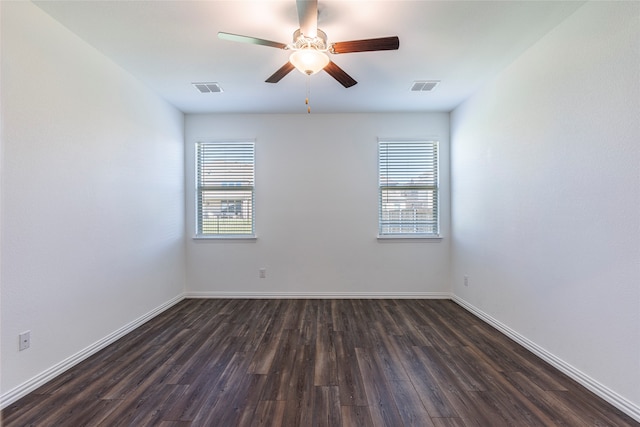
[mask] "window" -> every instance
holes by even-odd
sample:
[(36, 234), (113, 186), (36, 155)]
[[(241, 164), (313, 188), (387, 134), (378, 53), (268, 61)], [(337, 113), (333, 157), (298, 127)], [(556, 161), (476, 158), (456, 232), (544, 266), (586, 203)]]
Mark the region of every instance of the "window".
[(235, 237), (254, 236), (254, 143), (249, 141), (233, 142), (197, 142), (196, 147), (196, 202), (197, 226), (196, 235), (201, 236), (230, 236)]
[(438, 208), (438, 141), (394, 141), (379, 141), (379, 237), (405, 236), (410, 237), (437, 237), (439, 233)]

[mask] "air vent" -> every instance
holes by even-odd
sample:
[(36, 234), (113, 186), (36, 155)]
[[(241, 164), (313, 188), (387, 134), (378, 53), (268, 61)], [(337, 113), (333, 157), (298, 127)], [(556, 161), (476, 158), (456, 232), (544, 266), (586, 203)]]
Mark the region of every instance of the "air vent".
[(220, 86), (217, 82), (199, 82), (195, 83), (191, 83), (199, 92), (204, 93), (218, 93), (223, 92), (222, 88)]
[(410, 90), (414, 92), (428, 92), (434, 90), (434, 88), (441, 82), (438, 80), (427, 80), (425, 81), (414, 81)]

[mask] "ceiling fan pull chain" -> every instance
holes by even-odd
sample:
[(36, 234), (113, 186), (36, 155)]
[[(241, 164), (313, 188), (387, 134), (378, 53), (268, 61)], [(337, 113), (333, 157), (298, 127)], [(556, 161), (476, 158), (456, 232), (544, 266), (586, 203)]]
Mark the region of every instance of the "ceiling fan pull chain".
[(310, 77), (308, 74), (306, 84), (306, 96), (305, 103), (307, 106), (307, 112), (309, 115), (311, 111), (310, 106), (309, 100), (310, 94)]

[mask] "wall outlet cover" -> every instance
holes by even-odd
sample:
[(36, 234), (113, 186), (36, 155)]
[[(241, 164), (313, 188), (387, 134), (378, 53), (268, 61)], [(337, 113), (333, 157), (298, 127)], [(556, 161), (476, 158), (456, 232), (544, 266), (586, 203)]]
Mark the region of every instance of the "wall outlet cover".
[(30, 331), (26, 331), (24, 332), (19, 334), (19, 351), (27, 350), (30, 346)]

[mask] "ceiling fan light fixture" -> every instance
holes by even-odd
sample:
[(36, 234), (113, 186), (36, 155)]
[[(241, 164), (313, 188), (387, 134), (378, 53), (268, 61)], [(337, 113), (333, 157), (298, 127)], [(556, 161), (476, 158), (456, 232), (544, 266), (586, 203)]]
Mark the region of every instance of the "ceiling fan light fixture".
[(304, 74), (307, 75), (312, 75), (322, 70), (330, 61), (327, 55), (323, 52), (310, 47), (300, 49), (295, 51), (290, 55), (289, 60), (294, 67)]

